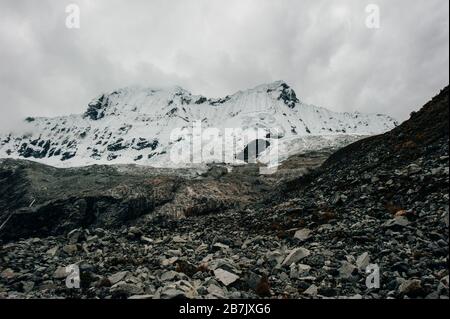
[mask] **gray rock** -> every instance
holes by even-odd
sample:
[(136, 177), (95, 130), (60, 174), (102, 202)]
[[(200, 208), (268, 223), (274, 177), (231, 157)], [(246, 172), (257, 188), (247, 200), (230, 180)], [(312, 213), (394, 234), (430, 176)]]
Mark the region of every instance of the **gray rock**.
[(304, 228), (305, 229), (301, 229), (295, 232), (294, 237), (295, 238), (301, 241), (308, 240), (306, 239), (310, 238), (312, 231), (310, 229)]
[(308, 249), (301, 247), (293, 250), (292, 250), (284, 260), (282, 264), (284, 266), (289, 266), (293, 263), (295, 263), (310, 255), (310, 251)]
[(306, 275), (308, 274), (312, 266), (301, 264), (296, 265), (298, 264), (293, 263), (290, 267), (290, 278), (296, 279)]
[(1, 278), (7, 280), (8, 280), (12, 279), (16, 277), (16, 273), (11, 269), (10, 268), (3, 270), (0, 275)]
[(129, 272), (127, 271), (120, 271), (122, 272), (118, 272), (108, 277), (108, 279), (111, 284), (111, 285), (115, 285), (117, 283), (121, 281), (127, 276)]
[(368, 253), (369, 252), (365, 252), (359, 256), (358, 257), (356, 261), (356, 266), (361, 270), (365, 270), (369, 264), (370, 262), (370, 257)]
[(415, 297), (421, 294), (423, 291), (421, 284), (421, 281), (417, 279), (413, 279), (411, 280), (407, 280), (402, 283), (401, 284), (398, 289), (399, 293), (403, 295), (406, 295), (410, 297)]
[(225, 298), (225, 294), (223, 289), (222, 289), (216, 285), (212, 284), (210, 284), (207, 289), (207, 292), (212, 296), (216, 298), (223, 299)]
[(411, 164), (407, 167), (408, 171), (408, 174), (412, 175), (415, 174), (420, 173), (422, 171), (421, 167), (416, 164)]
[(59, 246), (56, 246), (48, 250), (47, 251), (46, 253), (52, 257), (56, 256), (57, 253), (59, 249)]
[(318, 287), (316, 285), (312, 284), (309, 288), (304, 291), (304, 294), (307, 295), (311, 296), (312, 297), (316, 297), (318, 293)]
[(164, 273), (160, 276), (161, 281), (169, 281), (178, 280), (176, 281), (182, 280), (186, 280), (187, 278), (187, 276), (185, 274), (174, 271), (168, 271)]
[(444, 218), (443, 219), (445, 224), (448, 229), (449, 225), (449, 213), (448, 211), (444, 214)]
[(218, 280), (224, 284), (226, 286), (230, 285), (235, 282), (240, 278), (239, 276), (223, 269), (218, 268), (220, 269), (214, 269), (214, 274), (217, 280)]
[(173, 237), (172, 241), (175, 243), (186, 243), (187, 241), (187, 239), (177, 235)]
[(141, 295), (145, 292), (141, 286), (135, 284), (127, 283), (123, 281), (117, 283), (110, 288), (110, 292), (115, 295), (124, 295), (128, 296), (137, 295)]
[(339, 269), (339, 274), (340, 278), (347, 279), (349, 278), (353, 275), (357, 268), (352, 264), (347, 261), (344, 261)]
[(198, 295), (197, 290), (188, 282), (183, 280), (177, 282), (168, 284), (162, 288), (155, 294), (154, 298), (157, 299), (161, 298), (162, 299), (171, 299), (181, 297), (192, 299), (196, 298)]
[(215, 243), (213, 246), (213, 250), (217, 251), (218, 250), (223, 250), (225, 251), (230, 249), (231, 248), (227, 245), (220, 243)]
[(299, 275), (303, 276), (308, 274), (311, 269), (311, 266), (302, 264), (297, 264), (297, 268), (299, 273)]
[(170, 258), (161, 260), (161, 265), (165, 267), (173, 264), (180, 258), (178, 257), (172, 257)]
[(71, 255), (75, 254), (78, 250), (77, 245), (75, 244), (71, 244), (63, 246), (62, 250), (69, 255)]
[(75, 229), (70, 232), (69, 232), (67, 236), (70, 245), (71, 244), (75, 244), (79, 242), (83, 234), (83, 231), (80, 229)]
[(270, 262), (275, 261), (277, 265), (281, 264), (283, 261), (285, 257), (283, 256), (285, 256), (281, 251), (277, 250), (275, 251), (267, 252), (265, 256), (267, 261)]
[(409, 222), (407, 218), (403, 216), (396, 216), (395, 218), (387, 221), (383, 224), (383, 226), (388, 228), (399, 227), (405, 227), (409, 225)]
[(24, 292), (26, 293), (30, 293), (34, 288), (35, 287), (35, 283), (32, 281), (26, 281), (22, 283), (22, 287)]
[(61, 266), (57, 268), (53, 274), (53, 278), (58, 279), (64, 279), (66, 278), (68, 274), (66, 270), (66, 267)]
[(290, 265), (290, 273), (289, 277), (292, 279), (295, 279), (299, 277), (299, 274), (295, 263), (294, 263)]

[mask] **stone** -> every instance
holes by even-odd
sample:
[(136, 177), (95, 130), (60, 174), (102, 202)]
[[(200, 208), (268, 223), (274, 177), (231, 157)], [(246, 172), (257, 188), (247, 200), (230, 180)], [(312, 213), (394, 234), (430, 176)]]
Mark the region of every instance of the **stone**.
[(187, 279), (185, 274), (174, 271), (167, 271), (160, 276), (160, 280), (163, 281), (172, 281), (175, 279), (179, 280), (186, 279)]
[(69, 244), (75, 244), (79, 242), (83, 234), (82, 230), (78, 229), (75, 229), (73, 230), (67, 234), (67, 239), (68, 237)]
[(229, 246), (221, 243), (216, 243), (213, 245), (213, 249), (214, 251), (221, 250), (229, 250), (230, 248)]
[(448, 229), (449, 225), (449, 213), (448, 211), (444, 214), (444, 218), (443, 219), (445, 224)]
[(173, 237), (172, 240), (175, 243), (186, 243), (187, 241), (186, 239), (180, 236), (177, 235)]
[(444, 287), (448, 289), (449, 287), (449, 275), (448, 275), (444, 277), (443, 277), (440, 282), (441, 282)]
[(111, 275), (111, 276), (108, 277), (108, 279), (111, 285), (115, 285), (117, 283), (121, 281), (127, 276), (129, 272), (127, 271), (122, 271)]
[(356, 261), (356, 266), (361, 270), (365, 270), (369, 264), (370, 262), (370, 257), (368, 253), (369, 252), (365, 252), (359, 256), (358, 257)]
[(208, 291), (206, 287), (202, 286), (201, 286), (197, 288), (197, 292), (200, 296), (204, 296), (208, 294)]
[(54, 290), (58, 288), (58, 287), (54, 282), (50, 280), (45, 280), (47, 281), (43, 281), (38, 288), (38, 290), (43, 291)]
[(22, 283), (22, 287), (24, 292), (27, 293), (31, 292), (34, 288), (35, 287), (35, 283), (32, 281), (26, 281)]
[(56, 256), (57, 253), (59, 249), (59, 246), (56, 246), (52, 248), (48, 250), (47, 250), (46, 254), (50, 255), (52, 257)]
[(214, 274), (216, 278), (226, 286), (228, 286), (237, 281), (240, 277), (228, 271), (219, 268), (214, 270)]
[(182, 255), (182, 251), (178, 249), (170, 249), (168, 250), (167, 250), (165, 254), (169, 256), (176, 257), (180, 257)]
[(212, 296), (216, 298), (223, 299), (225, 298), (225, 294), (223, 290), (224, 289), (222, 289), (216, 285), (212, 284), (210, 284), (207, 289), (207, 292)]
[(127, 235), (131, 238), (141, 238), (141, 237), (143, 234), (141, 230), (137, 227), (133, 226), (128, 229), (128, 233)]
[(198, 267), (197, 267), (191, 263), (185, 260), (180, 260), (176, 262), (176, 270), (177, 272), (186, 274), (186, 275), (191, 277), (192, 276), (198, 271)]
[(144, 292), (143, 288), (135, 284), (127, 283), (122, 281), (117, 283), (110, 288), (110, 292), (115, 295), (124, 295), (128, 296), (135, 295), (140, 295), (144, 293)]
[(310, 238), (312, 231), (309, 229), (304, 228), (304, 229), (297, 230), (294, 235), (294, 239), (295, 238), (301, 241), (308, 240), (306, 239)]
[(92, 235), (94, 236), (89, 236), (86, 238), (86, 242), (91, 243), (91, 242), (95, 242), (99, 239), (98, 235)]
[(284, 258), (284, 254), (277, 250), (275, 251), (267, 252), (265, 258), (266, 256), (266, 260), (269, 262), (275, 261), (277, 265), (278, 265), (282, 263), (285, 257)]
[(405, 227), (409, 225), (409, 223), (408, 219), (404, 216), (396, 216), (395, 218), (387, 221), (383, 224), (383, 226), (388, 228), (401, 227)]
[(197, 297), (198, 295), (197, 291), (192, 284), (186, 281), (182, 280), (177, 282), (169, 284), (163, 287), (155, 294), (154, 298), (157, 299), (161, 298), (162, 299), (170, 299), (182, 297), (184, 298), (193, 299)]
[(312, 297), (313, 297), (317, 296), (318, 292), (318, 287), (316, 285), (312, 284), (309, 288), (304, 291), (304, 294), (308, 295)]
[(61, 266), (57, 268), (53, 274), (53, 278), (58, 279), (65, 279), (67, 277), (68, 273), (65, 266)]
[(421, 281), (417, 279), (414, 279), (410, 280), (406, 280), (402, 283), (400, 285), (398, 289), (399, 293), (410, 297), (416, 297), (422, 294), (423, 293), (423, 289), (421, 283)]
[(408, 175), (409, 173), (410, 175), (420, 173), (422, 171), (421, 167), (416, 164), (411, 164), (407, 167), (408, 171)]
[(161, 260), (161, 265), (164, 266), (168, 266), (173, 264), (180, 258), (178, 257), (172, 257), (170, 258)]
[(295, 279), (299, 277), (299, 275), (296, 264), (294, 263), (290, 265), (290, 272), (289, 276), (291, 279)]
[(153, 244), (153, 240), (152, 239), (145, 236), (141, 236), (140, 240), (151, 244), (152, 242)]
[(309, 265), (299, 264), (298, 265), (294, 263), (290, 265), (290, 278), (296, 279), (300, 277), (308, 274), (311, 268)]
[(340, 278), (347, 279), (351, 277), (357, 268), (352, 264), (347, 261), (344, 261), (339, 269), (339, 274)]
[(347, 200), (347, 196), (342, 194), (342, 195), (338, 193), (335, 193), (334, 197), (331, 200), (331, 204), (333, 205), (337, 205), (342, 204)]
[(202, 243), (202, 244), (198, 246), (195, 250), (195, 253), (199, 254), (200, 253), (207, 250), (208, 249), (208, 245), (204, 243)]
[(15, 278), (16, 276), (15, 272), (11, 269), (10, 268), (3, 270), (0, 275), (1, 278), (6, 280), (10, 280)]
[(310, 255), (310, 251), (308, 249), (301, 247), (293, 250), (292, 250), (284, 260), (282, 264), (284, 266), (289, 266), (293, 263), (295, 263)]
[(302, 276), (308, 274), (311, 269), (311, 266), (302, 264), (298, 264), (297, 267), (299, 274), (300, 275)]
[(75, 244), (71, 244), (63, 246), (62, 250), (69, 255), (71, 255), (75, 254), (78, 250), (77, 245)]

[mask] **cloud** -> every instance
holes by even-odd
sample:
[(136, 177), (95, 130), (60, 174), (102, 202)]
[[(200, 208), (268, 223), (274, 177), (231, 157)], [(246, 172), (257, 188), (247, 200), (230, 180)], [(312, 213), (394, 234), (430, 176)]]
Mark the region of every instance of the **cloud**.
[[(327, 107), (336, 111), (357, 111), (389, 114), (403, 120), (449, 82), (449, 31), (448, 2), (440, 0), (421, 1), (417, 0), (376, 1), (381, 11), (381, 29), (368, 29), (365, 25), (366, 14), (365, 7), (372, 1), (350, 0), (314, 0), (307, 1), (285, 0), (237, 0), (221, 1), (199, 0), (189, 1), (137, 0), (131, 1), (115, 0), (77, 1), (45, 0), (39, 1), (20, 0), (0, 2), (0, 90), (2, 115), (0, 124), (3, 128), (12, 127), (24, 116), (50, 116), (83, 112), (89, 101), (103, 92), (130, 85), (156, 86), (180, 85), (196, 93), (214, 97), (222, 96), (263, 83), (283, 79), (291, 85), (303, 101)], [(81, 30), (65, 28), (65, 6), (73, 2), (81, 8)]]

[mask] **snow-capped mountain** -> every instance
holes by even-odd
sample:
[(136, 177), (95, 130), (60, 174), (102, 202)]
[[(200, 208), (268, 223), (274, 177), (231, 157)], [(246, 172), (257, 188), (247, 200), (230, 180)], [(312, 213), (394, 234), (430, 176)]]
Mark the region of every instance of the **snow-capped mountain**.
[[(26, 118), (26, 126), (20, 133), (16, 132), (0, 137), (0, 157), (23, 158), (37, 161), (59, 167), (81, 166), (95, 164), (134, 164), (175, 167), (189, 163), (193, 155), (180, 155), (176, 164), (171, 156), (174, 147), (178, 148), (189, 147), (193, 123), (201, 123), (201, 129), (214, 128), (218, 135), (213, 134), (203, 138), (202, 142), (214, 147), (223, 142), (225, 130), (234, 128), (249, 129), (260, 128), (267, 132), (265, 138), (268, 148), (262, 152), (260, 158), (269, 156), (272, 144), (276, 141), (280, 158), (284, 158), (289, 154), (307, 149), (318, 149), (363, 136), (378, 134), (390, 130), (397, 125), (396, 121), (388, 116), (379, 114), (338, 113), (319, 107), (302, 103), (297, 97), (295, 92), (284, 82), (278, 81), (218, 99), (212, 99), (193, 94), (179, 87), (161, 90), (134, 87), (121, 89), (98, 97), (89, 104), (84, 114), (49, 118)], [(250, 141), (238, 135), (233, 146), (242, 152)], [(203, 154), (202, 162), (223, 162), (222, 155)], [(174, 137), (174, 128), (185, 129), (185, 136)], [(224, 142), (224, 149), (229, 148), (231, 143)]]

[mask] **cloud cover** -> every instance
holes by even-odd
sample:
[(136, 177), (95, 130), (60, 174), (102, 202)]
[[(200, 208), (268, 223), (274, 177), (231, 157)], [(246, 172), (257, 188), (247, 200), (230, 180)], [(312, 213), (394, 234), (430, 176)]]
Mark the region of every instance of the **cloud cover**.
[[(445, 0), (381, 0), (377, 1), (353, 0), (217, 0), (84, 0), (72, 1), (50, 0), (0, 1), (0, 92), (1, 128), (6, 129), (16, 127), (18, 119), (28, 116), (52, 116), (83, 112), (88, 102), (103, 92), (130, 85), (157, 87), (179, 85), (195, 93), (213, 97), (223, 96), (264, 83), (282, 79), (292, 86), (301, 100), (337, 111), (354, 111), (389, 114), (402, 121), (449, 82), (449, 2)], [(66, 29), (66, 6), (72, 3), (79, 5), (81, 12), (81, 29)], [(365, 24), (366, 16), (365, 7), (373, 2), (380, 7), (381, 29), (368, 29)]]

